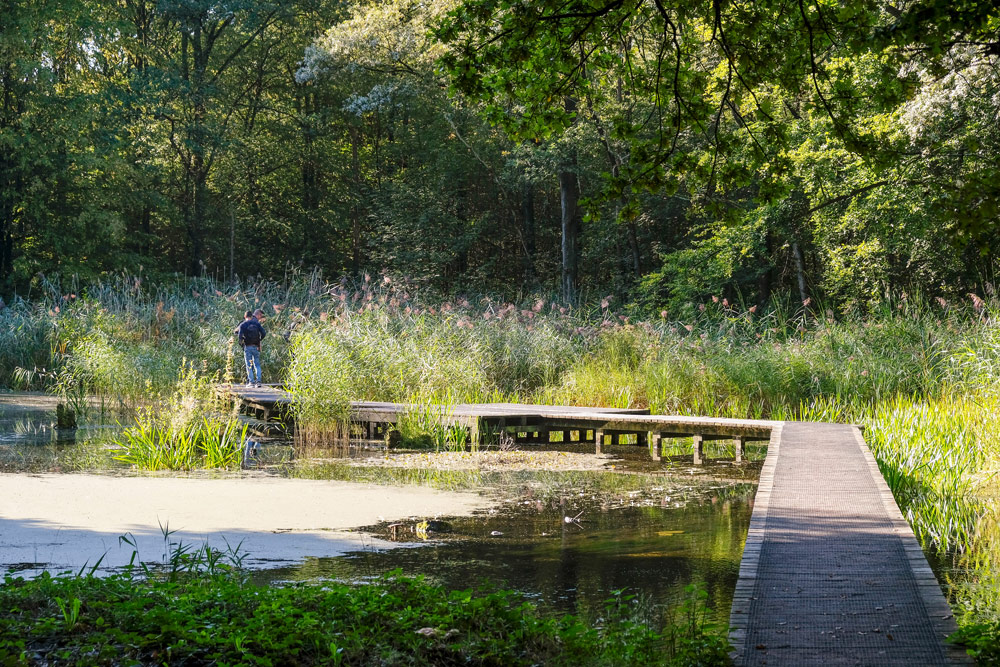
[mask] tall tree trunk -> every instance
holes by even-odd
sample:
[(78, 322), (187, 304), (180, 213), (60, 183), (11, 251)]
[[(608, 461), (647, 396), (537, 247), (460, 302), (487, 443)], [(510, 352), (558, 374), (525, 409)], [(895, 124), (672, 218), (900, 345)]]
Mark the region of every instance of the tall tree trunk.
[[(561, 240), (562, 262), (561, 280), (562, 298), (565, 302), (571, 304), (576, 302), (578, 282), (578, 257), (579, 233), (581, 225), (581, 217), (579, 205), (579, 185), (576, 172), (566, 169), (559, 173), (561, 212)], [(575, 166), (574, 162), (567, 167)]]
[(521, 203), (522, 223), (523, 263), (523, 281), (526, 286), (533, 285), (536, 281), (535, 258), (536, 253), (534, 195), (535, 191), (534, 185), (525, 178), (522, 187), (522, 199)]
[(230, 232), (229, 255), (229, 280), (233, 280), (235, 273), (235, 239), (236, 217), (235, 209), (231, 205), (230, 210)]
[(807, 301), (808, 297), (804, 263), (804, 257), (799, 243), (796, 240), (792, 245), (792, 251), (795, 264), (797, 283), (800, 299), (803, 304)]
[[(579, 279), (578, 273), (579, 237), (582, 219), (579, 203), (580, 193), (576, 169), (576, 159), (574, 155), (563, 167), (559, 174), (561, 213), (561, 246), (562, 256), (561, 287), (563, 301), (571, 304), (576, 302)], [(572, 98), (566, 98), (565, 109), (572, 114), (576, 111), (577, 101)]]
[(0, 160), (0, 182), (4, 183), (0, 190), (0, 283), (4, 282), (12, 274), (14, 229), (16, 217), (15, 213), (16, 207), (15, 193), (20, 191), (19, 177), (15, 175), (11, 160), (5, 154)]
[(205, 78), (209, 54), (203, 43), (203, 35), (200, 24), (196, 24), (190, 42), (192, 53), (192, 68), (193, 124), (191, 129), (192, 145), (191, 176), (192, 180), (193, 198), (189, 227), (189, 236), (191, 243), (191, 275), (202, 275), (206, 269), (203, 259), (203, 240), (202, 235), (206, 204), (208, 170), (205, 158), (206, 122)]
[(773, 265), (772, 258), (772, 237), (768, 233), (765, 240), (765, 254), (766, 268), (759, 273), (757, 280), (757, 302), (758, 310), (763, 311), (767, 306), (771, 298)]
[(354, 184), (354, 202), (352, 206), (352, 272), (356, 275), (360, 273), (361, 267), (361, 212), (360, 208), (361, 184), (361, 173), (359, 152), (360, 132), (357, 128), (352, 127), (350, 131), (352, 162), (352, 168)]
[[(6, 281), (13, 273), (13, 265), (16, 228), (18, 220), (19, 200), (23, 194), (24, 178), (16, 155), (7, 150), (0, 152), (0, 282)], [(0, 129), (7, 130), (16, 127), (20, 117), (25, 112), (24, 90), (15, 73), (13, 63), (4, 63), (0, 72), (0, 87), (2, 87), (2, 100), (0, 100)]]
[(192, 172), (192, 194), (193, 202), (189, 225), (189, 237), (191, 244), (191, 274), (195, 276), (202, 275), (206, 269), (203, 257), (204, 249), (202, 234), (205, 215), (207, 192), (207, 169), (205, 168), (203, 156), (197, 150), (194, 156)]
[(316, 129), (313, 124), (317, 106), (315, 94), (307, 91), (302, 94), (299, 109), (302, 118), (301, 129), (303, 144), (303, 151), (301, 165), (302, 199), (301, 203), (303, 211), (312, 213), (318, 208), (319, 202), (318, 190), (319, 180), (319, 173), (317, 153), (315, 146)]
[(631, 258), (631, 267), (635, 280), (638, 281), (641, 276), (640, 251), (637, 236), (637, 230), (635, 220), (630, 218), (627, 223), (627, 234)]

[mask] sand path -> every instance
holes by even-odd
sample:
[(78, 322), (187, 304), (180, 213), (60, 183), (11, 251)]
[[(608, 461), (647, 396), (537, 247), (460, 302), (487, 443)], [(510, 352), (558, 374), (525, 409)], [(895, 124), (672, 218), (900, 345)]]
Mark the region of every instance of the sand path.
[(44, 569), (55, 572), (95, 563), (103, 556), (102, 569), (128, 564), (134, 548), (119, 542), (119, 536), (129, 533), (134, 536), (141, 561), (162, 562), (166, 548), (161, 526), (170, 527), (170, 541), (199, 546), (206, 543), (219, 549), (242, 542), (241, 552), (248, 554), (245, 564), (251, 567), (272, 567), (312, 557), (335, 556), (355, 549), (387, 547), (391, 545), (348, 530), (382, 521), (441, 515), (459, 516), (489, 505), (486, 499), (470, 493), (445, 492), (416, 487), (390, 487), (346, 482), (280, 479), (257, 476), (234, 478), (120, 477), (89, 474), (0, 474), (0, 572), (14, 568), (30, 573)]

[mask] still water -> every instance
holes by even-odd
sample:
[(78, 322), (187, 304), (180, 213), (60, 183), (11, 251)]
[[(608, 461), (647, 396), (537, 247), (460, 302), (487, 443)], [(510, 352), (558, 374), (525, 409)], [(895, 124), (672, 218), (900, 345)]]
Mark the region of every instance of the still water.
[[(335, 558), (311, 558), (293, 566), (257, 571), (255, 579), (271, 583), (329, 578), (360, 582), (397, 569), (451, 588), (497, 586), (519, 590), (543, 608), (597, 618), (617, 590), (634, 595), (643, 611), (658, 618), (691, 595), (684, 589), (693, 583), (706, 590), (709, 618), (726, 624), (750, 517), (763, 449), (750, 452), (757, 460), (737, 467), (725, 461), (698, 467), (690, 466), (690, 456), (662, 464), (651, 462), (642, 447), (609, 447), (608, 469), (484, 471), (389, 469), (365, 462), (372, 452), (356, 446), (339, 451), (310, 451), (310, 458), (296, 458), (290, 444), (272, 444), (264, 449), (266, 464), (254, 474), (377, 482), (414, 483), (440, 487), (473, 489), (494, 499), (492, 508), (471, 517), (414, 517), (407, 521), (368, 526), (362, 532), (395, 543), (399, 548), (367, 548)], [(43, 472), (101, 471), (111, 474), (130, 474), (114, 460), (116, 424), (92, 415), (90, 421), (111, 423), (84, 426), (69, 434), (54, 429), (54, 401), (51, 397), (0, 395), (0, 470)]]
[(607, 501), (607, 495), (599, 493), (583, 498), (574, 495), (504, 504), (500, 510), (475, 517), (445, 520), (439, 532), (418, 533), (415, 523), (373, 526), (372, 533), (414, 545), (418, 548), (363, 551), (338, 558), (309, 560), (297, 567), (267, 572), (267, 577), (296, 580), (330, 576), (352, 580), (369, 578), (400, 567), (405, 573), (426, 575), (429, 580), (453, 588), (465, 588), (486, 582), (524, 592), (544, 608), (596, 617), (614, 591), (625, 589), (653, 607), (669, 607), (686, 599), (685, 587), (695, 581), (708, 592), (709, 613), (716, 621), (727, 622), (752, 506), (753, 484), (734, 484), (696, 491), (691, 486), (669, 490), (651, 485), (648, 494), (686, 494), (679, 502), (656, 503), (652, 497), (633, 496), (633, 504)]

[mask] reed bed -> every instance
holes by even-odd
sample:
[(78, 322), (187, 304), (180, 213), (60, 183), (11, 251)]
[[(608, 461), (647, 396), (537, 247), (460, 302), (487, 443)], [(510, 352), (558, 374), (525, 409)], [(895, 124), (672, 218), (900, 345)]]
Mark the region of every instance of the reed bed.
[[(921, 538), (947, 549), (967, 542), (981, 509), (977, 496), (981, 481), (997, 468), (996, 386), (1000, 373), (1000, 325), (996, 324), (997, 299), (972, 295), (963, 304), (898, 296), (867, 313), (844, 314), (819, 307), (780, 305), (765, 313), (716, 297), (675, 312), (642, 317), (608, 298), (577, 308), (541, 296), (510, 303), (483, 295), (430, 295), (414, 284), (385, 274), (327, 283), (317, 273), (289, 276), (285, 281), (222, 284), (200, 279), (148, 286), (142, 277), (124, 275), (90, 286), (44, 281), (32, 301), (15, 299), (0, 315), (0, 366), (17, 388), (46, 388), (66, 395), (95, 394), (132, 412), (173, 395), (204, 396), (208, 384), (195, 389), (184, 359), (197, 359), (200, 377), (222, 381), (243, 379), (242, 359), (231, 333), (245, 309), (263, 308), (269, 333), (264, 344), (265, 381), (282, 381), (296, 398), (296, 428), (307, 441), (322, 442), (324, 434), (348, 434), (347, 407), (350, 400), (397, 401), (440, 410), (456, 403), (506, 401), (649, 408), (655, 412), (759, 418), (825, 419), (863, 423), (882, 470)], [(457, 448), (462, 436), (425, 429), (418, 410), (407, 419), (408, 440), (437, 448)], [(188, 427), (172, 423), (173, 433)], [(183, 413), (175, 399), (172, 412)]]

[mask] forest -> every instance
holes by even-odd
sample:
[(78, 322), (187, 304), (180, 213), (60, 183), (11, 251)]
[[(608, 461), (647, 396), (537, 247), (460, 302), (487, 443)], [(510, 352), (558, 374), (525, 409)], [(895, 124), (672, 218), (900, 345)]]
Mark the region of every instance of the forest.
[(444, 294), (465, 291), (507, 296), (550, 294), (568, 305), (609, 296), (649, 313), (680, 313), (711, 294), (763, 308), (777, 300), (820, 302), (845, 311), (905, 293), (950, 301), (981, 292), (994, 273), (998, 185), (998, 14), (988, 3), (968, 2), (706, 3), (689, 2), (446, 0), (392, 2), (189, 0), (69, 1), (56, 3), (4, 2), (0, 47), (0, 294), (28, 297), (43, 276), (76, 276), (85, 282), (122, 272), (153, 277), (280, 278), (290, 270), (318, 268), (331, 277), (388, 271)]
[[(553, 519), (562, 532), (556, 578), (571, 590), (588, 581), (603, 597), (555, 612), (513, 591), (452, 591), (432, 576), (453, 568), (434, 559), (429, 581), (390, 568), (364, 586), (258, 585), (243, 567), (244, 554), (173, 544), (164, 525), (162, 563), (133, 562), (108, 580), (88, 573), (21, 580), (16, 562), (0, 583), (0, 606), (18, 612), (0, 620), (0, 660), (104, 664), (192, 661), (321, 664), (730, 664), (727, 622), (766, 447), (755, 449), (743, 467), (714, 455), (708, 490), (692, 491), (691, 437), (647, 470), (492, 470), (435, 469), (428, 460), (536, 455), (490, 442), (484, 452), (441, 419), (460, 404), (506, 403), (650, 410), (653, 415), (853, 424), (922, 549), (954, 614), (957, 642), (982, 664), (1000, 664), (1000, 301), (995, 254), (1000, 233), (1000, 8), (982, 0), (424, 0), (0, 0), (0, 474), (66, 473), (222, 475), (509, 491), (519, 520)], [(248, 310), (265, 314), (264, 383), (288, 398), (290, 430), (248, 469), (248, 423), (231, 391), (247, 370), (233, 328)], [(591, 490), (589, 513), (617, 527), (627, 510), (692, 524), (640, 528), (652, 541), (608, 566), (590, 556), (590, 532), (564, 504)], [(344, 456), (357, 401), (400, 403), (397, 441), (387, 432), (376, 457), (411, 462), (398, 469)], [(656, 567), (634, 595), (612, 578), (646, 556)], [(562, 582), (563, 558), (579, 547), (594, 570)], [(486, 544), (503, 544), (513, 524), (492, 524)], [(730, 582), (697, 568), (729, 560)], [(25, 404), (58, 403), (56, 422)], [(472, 563), (509, 564), (510, 549)], [(883, 624), (863, 640), (895, 641)], [(699, 511), (719, 530), (698, 534)]]

